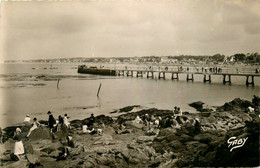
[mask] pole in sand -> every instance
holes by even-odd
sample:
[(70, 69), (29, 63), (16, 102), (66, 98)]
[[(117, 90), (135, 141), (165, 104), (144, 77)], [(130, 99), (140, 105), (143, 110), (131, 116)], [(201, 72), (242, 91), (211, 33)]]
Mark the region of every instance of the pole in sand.
[(99, 93), (101, 88), (102, 83), (100, 83), (97, 94), (97, 97), (99, 97)]
[(59, 88), (59, 83), (60, 79), (58, 79), (57, 84), (57, 88)]

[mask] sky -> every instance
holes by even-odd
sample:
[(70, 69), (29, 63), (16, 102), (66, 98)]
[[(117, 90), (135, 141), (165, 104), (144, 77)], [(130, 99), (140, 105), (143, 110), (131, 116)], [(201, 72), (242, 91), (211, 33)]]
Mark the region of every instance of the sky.
[(212, 55), (217, 54), (232, 55), (238, 53), (245, 53), (260, 52), (260, 0), (119, 0), (51, 1), (46, 0), (38, 1), (34, 0), (32, 1), (2, 1), (1, 6), (0, 35), (0, 60), (17, 60), (40, 59), (59, 58), (82, 57), (123, 57), (146, 56), (193, 55)]

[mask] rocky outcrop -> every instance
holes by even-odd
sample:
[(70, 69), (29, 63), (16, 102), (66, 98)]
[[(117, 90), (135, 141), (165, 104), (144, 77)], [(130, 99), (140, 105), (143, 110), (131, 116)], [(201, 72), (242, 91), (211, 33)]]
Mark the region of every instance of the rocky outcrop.
[(253, 103), (247, 100), (243, 100), (239, 98), (237, 98), (235, 99), (230, 102), (226, 103), (222, 106), (217, 109), (219, 111), (246, 111), (249, 106), (254, 107), (255, 107)]
[[(260, 123), (259, 118), (254, 112), (250, 114), (242, 110), (251, 103), (236, 99), (224, 107), (232, 106), (233, 110), (227, 111), (222, 110), (214, 112), (196, 113), (197, 114), (187, 113), (181, 117), (181, 121), (173, 120), (172, 110), (145, 109), (132, 113), (122, 114), (116, 118), (102, 115), (94, 117), (97, 124), (102, 130), (103, 134), (94, 134), (83, 133), (81, 126), (89, 123), (89, 118), (81, 120), (75, 120), (71, 122), (71, 130), (67, 130), (63, 128), (53, 133), (46, 127), (41, 127), (33, 131), (28, 139), (24, 138), (22, 139), (25, 149), (25, 154), (20, 161), (14, 162), (10, 160), (10, 155), (13, 151), (14, 142), (12, 138), (12, 133), (4, 133), (8, 139), (4, 144), (0, 144), (0, 166), (3, 167), (38, 167), (73, 167), (83, 168), (88, 167), (219, 167), (234, 166), (239, 167), (243, 166), (256, 167), (259, 163), (259, 135), (260, 131), (259, 127)], [(163, 121), (167, 121), (168, 127), (159, 127), (151, 122), (135, 122), (136, 115), (143, 119), (146, 114), (152, 115), (156, 118), (161, 117)], [(67, 135), (70, 135), (75, 143), (73, 147), (68, 144)], [(27, 135), (28, 126), (21, 126), (24, 135)], [(239, 139), (243, 139), (244, 145), (233, 149), (231, 149), (240, 143)], [(7, 127), (5, 131), (14, 131), (16, 127)], [(68, 150), (66, 157), (61, 157), (66, 150)], [(232, 146), (228, 143), (231, 138), (237, 142), (232, 141)]]

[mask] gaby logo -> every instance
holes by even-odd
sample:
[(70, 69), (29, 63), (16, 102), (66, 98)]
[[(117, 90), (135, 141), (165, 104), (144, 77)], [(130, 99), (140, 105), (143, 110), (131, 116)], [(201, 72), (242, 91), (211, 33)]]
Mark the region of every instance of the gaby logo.
[(228, 145), (229, 143), (228, 148), (231, 147), (230, 151), (231, 153), (233, 149), (241, 147), (244, 145), (248, 138), (249, 137), (237, 139), (236, 137), (232, 137), (227, 140)]

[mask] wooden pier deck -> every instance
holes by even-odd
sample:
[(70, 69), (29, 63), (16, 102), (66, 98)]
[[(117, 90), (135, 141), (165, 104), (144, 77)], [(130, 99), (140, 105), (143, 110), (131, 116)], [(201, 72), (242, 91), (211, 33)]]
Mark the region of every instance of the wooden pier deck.
[(231, 84), (231, 76), (242, 76), (246, 77), (246, 84), (247, 86), (250, 85), (254, 86), (255, 82), (254, 81), (254, 77), (260, 77), (260, 73), (252, 73), (244, 72), (246, 73), (240, 72), (237, 73), (233, 72), (210, 72), (182, 71), (162, 70), (158, 70), (140, 69), (116, 69), (117, 75), (120, 76), (125, 76), (123, 75), (130, 76), (134, 76), (135, 73), (136, 77), (144, 77), (145, 73), (147, 78), (155, 78), (156, 73), (159, 76), (156, 78), (161, 79), (166, 79), (166, 74), (171, 74), (172, 77), (170, 78), (173, 80), (178, 80), (179, 78), (179, 74), (185, 74), (187, 75), (186, 80), (189, 81), (194, 81), (194, 76), (197, 75), (202, 75), (204, 76), (203, 81), (204, 83), (208, 82), (211, 83), (211, 76), (218, 75), (224, 76), (223, 77), (223, 84), (227, 84), (225, 83)]

